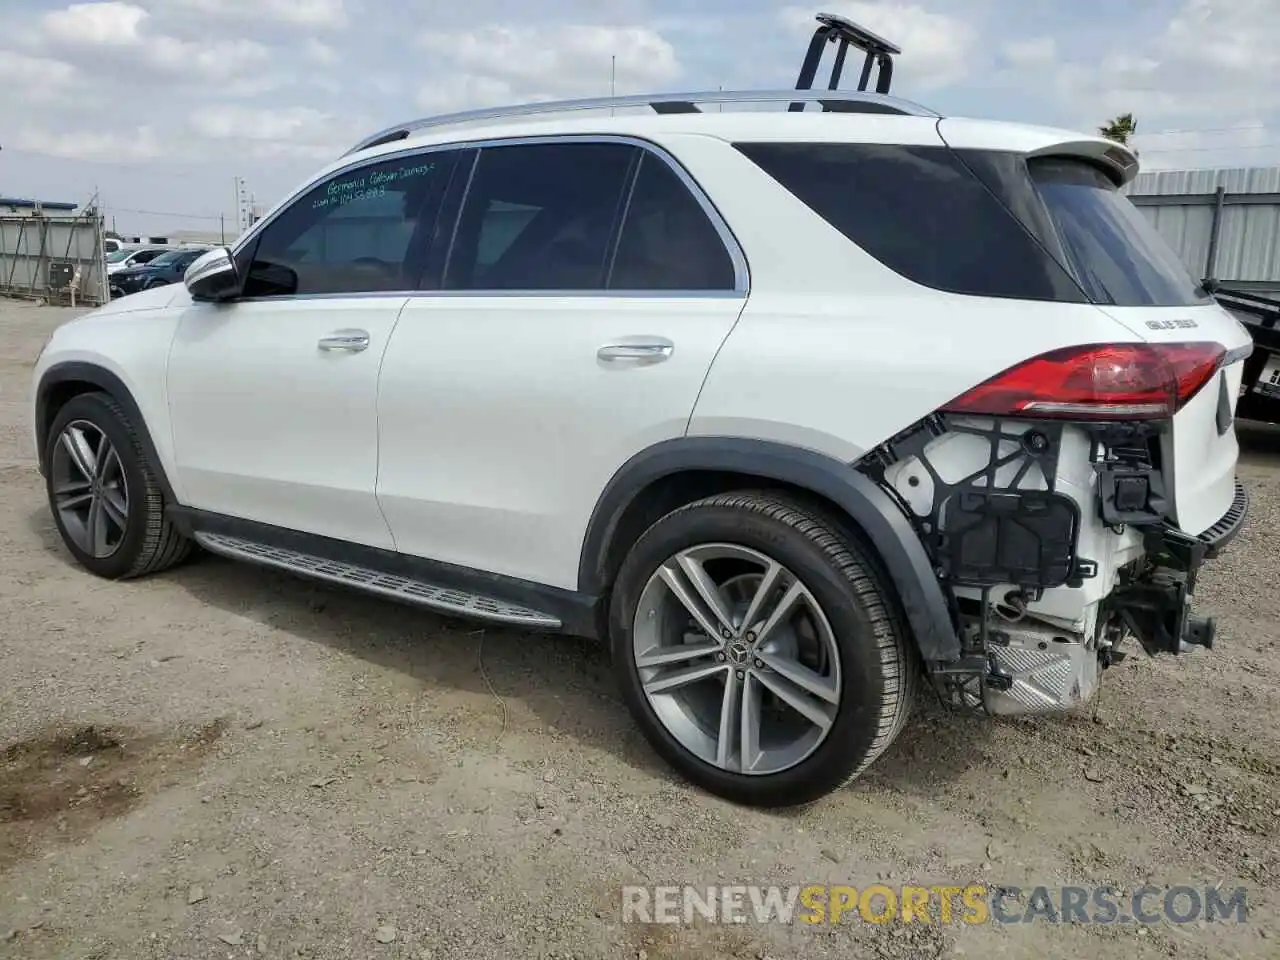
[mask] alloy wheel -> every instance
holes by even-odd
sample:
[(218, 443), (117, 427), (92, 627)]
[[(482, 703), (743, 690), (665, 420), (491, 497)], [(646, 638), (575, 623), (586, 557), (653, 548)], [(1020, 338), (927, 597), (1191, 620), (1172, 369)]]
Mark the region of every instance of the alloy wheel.
[(98, 559), (110, 557), (119, 549), (127, 530), (129, 514), (129, 495), (127, 481), (119, 454), (105, 432), (88, 420), (74, 420), (64, 428), (54, 449), (50, 464), (53, 504), (70, 539), (84, 553)]
[(633, 653), (646, 699), (667, 731), (690, 753), (722, 770), (751, 775), (774, 774), (803, 762), (823, 743), (834, 724), (841, 700), (840, 659), (832, 627), (813, 593), (792, 571), (763, 553), (737, 544), (714, 543), (685, 548), (658, 567), (642, 591), (633, 622)]

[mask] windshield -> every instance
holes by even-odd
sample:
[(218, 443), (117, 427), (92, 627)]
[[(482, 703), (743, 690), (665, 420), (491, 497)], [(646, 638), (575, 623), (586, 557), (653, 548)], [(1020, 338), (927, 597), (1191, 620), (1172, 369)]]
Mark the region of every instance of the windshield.
[(1070, 268), (1093, 302), (1122, 306), (1182, 306), (1204, 301), (1208, 296), (1144, 214), (1123, 194), (1103, 171), (1087, 163), (1063, 159), (1030, 160), (1027, 165), (1037, 191), (1049, 213)]
[(109, 263), (115, 263), (123, 261), (135, 251), (123, 249), (118, 249), (107, 256), (106, 261)]
[(149, 261), (145, 266), (164, 266), (171, 265), (185, 256), (183, 252), (177, 251), (162, 254)]

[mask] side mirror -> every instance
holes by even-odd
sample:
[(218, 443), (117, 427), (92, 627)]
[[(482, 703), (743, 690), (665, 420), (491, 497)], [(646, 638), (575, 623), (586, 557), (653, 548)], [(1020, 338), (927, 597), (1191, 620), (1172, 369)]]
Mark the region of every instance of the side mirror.
[(220, 301), (234, 298), (241, 291), (241, 283), (236, 264), (229, 248), (223, 247), (208, 251), (195, 260), (185, 271), (184, 282), (194, 301)]

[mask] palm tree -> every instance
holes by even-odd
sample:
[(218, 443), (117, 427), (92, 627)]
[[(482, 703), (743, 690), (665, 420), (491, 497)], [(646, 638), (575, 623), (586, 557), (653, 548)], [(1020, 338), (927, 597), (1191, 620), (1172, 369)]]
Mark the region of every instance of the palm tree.
[(1136, 134), (1137, 125), (1132, 113), (1125, 113), (1114, 117), (1098, 128), (1099, 132), (1102, 136), (1126, 146), (1130, 143), (1131, 138)]

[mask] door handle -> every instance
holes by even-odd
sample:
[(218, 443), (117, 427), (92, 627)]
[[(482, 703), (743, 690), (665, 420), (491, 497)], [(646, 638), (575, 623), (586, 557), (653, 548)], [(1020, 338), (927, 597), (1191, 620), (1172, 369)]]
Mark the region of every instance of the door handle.
[(359, 352), (364, 350), (370, 345), (370, 337), (367, 331), (359, 330), (341, 330), (322, 337), (318, 342), (318, 348), (323, 351), (336, 351)]
[(668, 359), (674, 353), (674, 343), (664, 338), (645, 338), (608, 344), (599, 348), (597, 356), (600, 361), (609, 363), (627, 361), (640, 364), (655, 363)]

